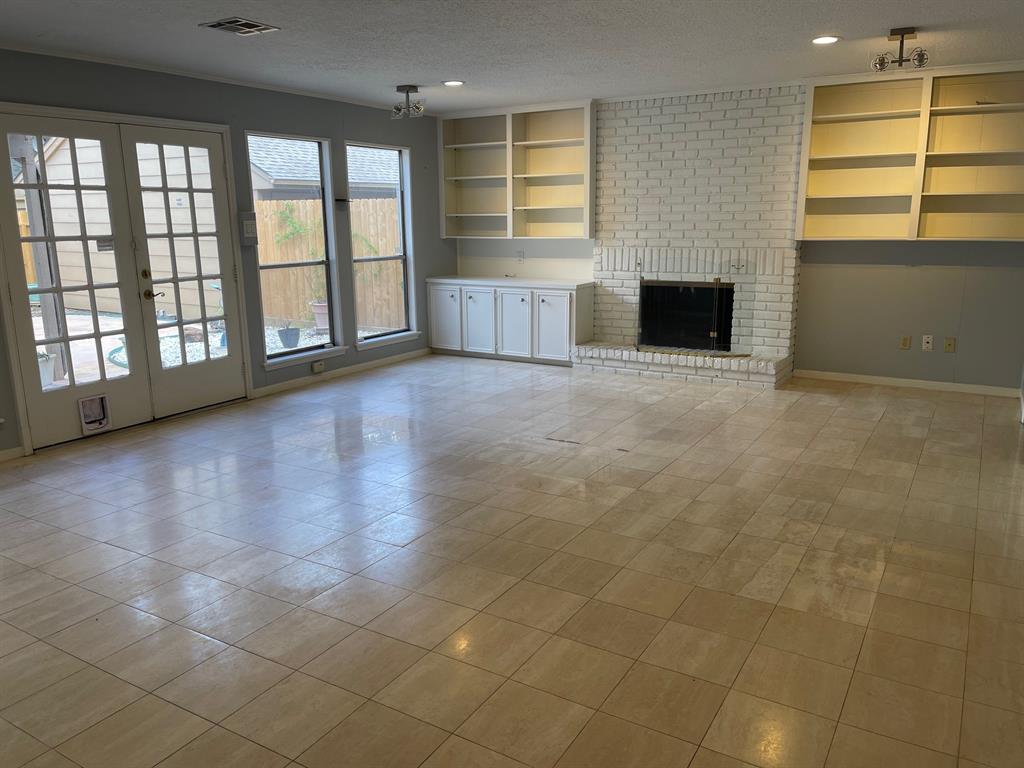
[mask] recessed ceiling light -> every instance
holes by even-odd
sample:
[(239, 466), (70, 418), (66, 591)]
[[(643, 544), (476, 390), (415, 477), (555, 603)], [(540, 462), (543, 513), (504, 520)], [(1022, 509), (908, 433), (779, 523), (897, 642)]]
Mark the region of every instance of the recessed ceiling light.
[(451, 87), (460, 87), (464, 85), (464, 81), (460, 80), (447, 80), (442, 82), (444, 86)]
[(838, 42), (841, 38), (837, 36), (831, 35), (822, 35), (824, 36), (819, 36), (812, 39), (812, 43), (818, 45), (830, 45)]

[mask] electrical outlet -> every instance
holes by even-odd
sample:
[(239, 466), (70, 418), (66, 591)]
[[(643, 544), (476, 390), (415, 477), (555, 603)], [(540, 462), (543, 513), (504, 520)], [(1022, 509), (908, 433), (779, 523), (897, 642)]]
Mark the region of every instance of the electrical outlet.
[(899, 349), (902, 350), (910, 350), (912, 346), (912, 336), (900, 336)]
[(934, 345), (934, 339), (932, 335), (922, 335), (921, 350), (925, 352), (929, 352), (933, 351)]
[(325, 364), (323, 360), (318, 360), (311, 363), (311, 372), (314, 374), (320, 374), (324, 372), (325, 368)]
[(521, 264), (525, 263), (525, 250), (516, 250), (516, 258), (517, 262)]
[(955, 353), (957, 345), (957, 337), (945, 337), (944, 342), (944, 353)]

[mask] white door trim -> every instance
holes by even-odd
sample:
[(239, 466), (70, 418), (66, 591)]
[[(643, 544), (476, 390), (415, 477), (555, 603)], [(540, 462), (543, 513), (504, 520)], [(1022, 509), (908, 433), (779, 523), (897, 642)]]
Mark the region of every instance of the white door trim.
[[(0, 101), (0, 114), (36, 117), (43, 117), (164, 128), (204, 131), (221, 135), (227, 185), (230, 239), (233, 265), (239, 276), (235, 289), (242, 330), (240, 337), (243, 360), (243, 378), (247, 400), (256, 395), (251, 380), (251, 352), (248, 335), (247, 310), (242, 287), (244, 283), (238, 225), (238, 208), (229, 125), (223, 124), (150, 117), (109, 112)], [(14, 319), (10, 296), (10, 278), (5, 267), (5, 260), (0, 252), (0, 293), (7, 293), (7, 300), (1, 301), (4, 341), (7, 347), (7, 357), (16, 404), (17, 422), (22, 455), (28, 456), (34, 452), (28, 418), (27, 403), (22, 382), (23, 372), (13, 327)], [(0, 250), (4, 240), (0, 236)]]

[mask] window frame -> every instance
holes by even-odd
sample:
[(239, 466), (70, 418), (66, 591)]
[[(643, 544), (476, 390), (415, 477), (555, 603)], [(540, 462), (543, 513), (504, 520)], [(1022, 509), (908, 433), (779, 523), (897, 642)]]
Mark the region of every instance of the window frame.
[[(346, 190), (348, 197), (349, 239), (352, 256), (351, 263), (353, 313), (355, 318), (356, 346), (366, 348), (385, 345), (392, 340), (396, 343), (418, 336), (415, 315), (415, 297), (410, 288), (413, 283), (411, 193), (410, 189), (411, 161), (411, 148), (407, 147), (356, 140), (345, 140), (346, 172)], [(391, 150), (398, 153), (399, 167), (398, 220), (402, 253), (389, 256), (355, 258), (352, 243), (352, 222), (351, 218), (352, 196), (352, 187), (348, 174), (348, 147)], [(403, 263), (405, 322), (406, 327), (359, 338), (358, 308), (358, 295), (356, 289), (356, 264), (399, 260)]]
[[(343, 344), (343, 336), (335, 223), (331, 145), (331, 139), (323, 137), (255, 130), (245, 130), (244, 135), (252, 205), (254, 213), (256, 206), (256, 193), (252, 183), (252, 164), (249, 141), (250, 136), (317, 143), (319, 149), (321, 200), (324, 214), (323, 219), (325, 257), (321, 260), (283, 263), (266, 265), (260, 263), (258, 237), (255, 241), (257, 274), (256, 283), (259, 299), (259, 313), (264, 369), (269, 370), (286, 366), (294, 362), (300, 363), (342, 354), (348, 349)], [(325, 267), (326, 298), (328, 303), (329, 341), (322, 344), (285, 350), (274, 354), (267, 353), (263, 300), (262, 273), (267, 270), (308, 267), (321, 265)]]

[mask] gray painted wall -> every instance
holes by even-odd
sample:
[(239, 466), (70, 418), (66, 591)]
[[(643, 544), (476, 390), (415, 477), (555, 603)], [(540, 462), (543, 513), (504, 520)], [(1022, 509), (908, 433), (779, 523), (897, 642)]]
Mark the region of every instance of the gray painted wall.
[[(1024, 243), (831, 243), (819, 242), (803, 244), (797, 321), (796, 368), (801, 369), (1017, 388), (1024, 359)], [(957, 336), (957, 353), (943, 353), (942, 344), (945, 336)], [(931, 353), (921, 351), (921, 335), (933, 334), (936, 348)], [(904, 352), (897, 347), (901, 335), (913, 335), (912, 349)]]
[[(343, 197), (346, 176), (344, 142), (359, 141), (407, 147), (411, 150), (411, 185), (416, 303), (418, 328), (427, 329), (425, 277), (456, 272), (456, 242), (440, 240), (438, 215), (437, 122), (434, 118), (391, 121), (387, 111), (333, 101), (116, 66), (0, 50), (0, 101), (26, 103), (222, 124), (230, 126), (234, 181), (240, 211), (252, 210), (249, 170), (246, 157), (245, 131), (252, 130), (330, 139), (335, 196)], [(350, 345), (356, 336), (348, 218), (338, 209), (335, 232), (339, 258), (344, 342)], [(249, 314), (244, 320), (254, 350), (260, 348), (261, 327), (255, 247), (242, 247), (243, 287)], [(18, 445), (7, 355), (0, 338), (0, 417), (8, 421), (0, 427), (0, 450)], [(426, 347), (426, 337), (416, 341), (360, 352), (352, 348), (348, 354), (325, 361), (328, 371)], [(309, 374), (306, 365), (266, 372), (258, 359), (250, 368), (253, 387), (260, 388)]]

